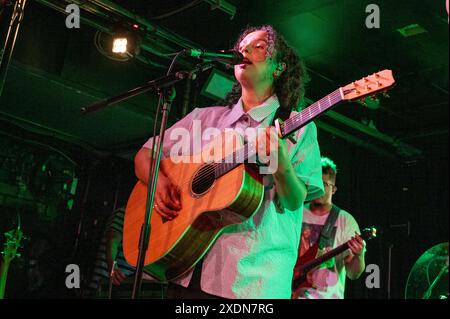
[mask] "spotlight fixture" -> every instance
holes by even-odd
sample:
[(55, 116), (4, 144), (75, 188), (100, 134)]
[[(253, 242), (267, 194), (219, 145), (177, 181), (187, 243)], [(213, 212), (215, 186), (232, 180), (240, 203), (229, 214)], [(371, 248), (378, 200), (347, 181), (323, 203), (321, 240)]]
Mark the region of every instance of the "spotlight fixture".
[(122, 57), (131, 57), (135, 56), (139, 54), (140, 48), (140, 38), (136, 31), (135, 31), (137, 27), (133, 26), (134, 30), (129, 29), (123, 26), (116, 26), (112, 35), (111, 52), (115, 55)]
[(127, 38), (116, 37), (118, 38), (114, 38), (113, 41), (112, 52), (118, 54), (125, 54), (127, 51), (127, 46), (128, 42)]
[(140, 54), (140, 49), (141, 39), (138, 32), (141, 31), (132, 26), (128, 27), (122, 25), (118, 25), (113, 28), (112, 33), (108, 33), (97, 30), (97, 31), (94, 37), (94, 43), (99, 53), (108, 58), (109, 59), (122, 62), (128, 61)]

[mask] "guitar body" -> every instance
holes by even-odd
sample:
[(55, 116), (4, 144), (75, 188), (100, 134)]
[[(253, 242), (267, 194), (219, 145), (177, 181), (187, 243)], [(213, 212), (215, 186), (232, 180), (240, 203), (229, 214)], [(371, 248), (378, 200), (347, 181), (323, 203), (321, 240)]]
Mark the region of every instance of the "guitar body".
[[(182, 206), (178, 216), (172, 220), (166, 220), (153, 209), (151, 219), (151, 231), (148, 249), (145, 256), (144, 270), (155, 278), (162, 281), (175, 279), (193, 268), (224, 229), (228, 226), (243, 222), (254, 214), (262, 203), (264, 188), (261, 181), (261, 177), (257, 174), (257, 168), (247, 164), (240, 164), (234, 169), (216, 179), (210, 174), (212, 164), (205, 163), (200, 160), (207, 156), (216, 160), (221, 159), (243, 145), (236, 133), (227, 132), (216, 137), (199, 155), (188, 157), (179, 157), (175, 160), (168, 158), (161, 161), (160, 170), (165, 172), (166, 176), (179, 188)], [(126, 260), (133, 266), (137, 266), (139, 239), (142, 225), (144, 221), (147, 192), (147, 186), (139, 181), (135, 186), (130, 196), (127, 204), (124, 224), (123, 247)], [(208, 176), (209, 173), (211, 178), (205, 178), (199, 183), (197, 178)]]
[(312, 261), (316, 259), (319, 247), (318, 243), (316, 243), (308, 249), (302, 256), (298, 258), (297, 262), (294, 268), (294, 274), (293, 283), (294, 281), (293, 287), (300, 288), (306, 287), (308, 285), (307, 280), (307, 273), (304, 268), (308, 264)]

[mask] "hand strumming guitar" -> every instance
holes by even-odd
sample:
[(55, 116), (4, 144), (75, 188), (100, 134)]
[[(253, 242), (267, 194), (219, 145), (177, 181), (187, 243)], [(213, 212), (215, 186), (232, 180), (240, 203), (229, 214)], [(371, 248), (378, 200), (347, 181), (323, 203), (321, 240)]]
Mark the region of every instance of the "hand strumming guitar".
[(165, 172), (161, 171), (158, 176), (156, 191), (155, 194), (154, 205), (153, 205), (157, 213), (163, 217), (170, 220), (178, 216), (178, 211), (182, 208), (181, 204), (180, 191), (164, 173)]
[[(177, 216), (178, 212), (181, 208), (180, 191), (176, 188), (174, 184), (167, 176), (161, 167), (158, 177), (154, 203), (155, 211), (165, 219), (171, 220)], [(135, 156), (135, 172), (140, 181), (146, 184), (148, 183), (150, 160), (151, 154), (149, 149), (141, 148)]]

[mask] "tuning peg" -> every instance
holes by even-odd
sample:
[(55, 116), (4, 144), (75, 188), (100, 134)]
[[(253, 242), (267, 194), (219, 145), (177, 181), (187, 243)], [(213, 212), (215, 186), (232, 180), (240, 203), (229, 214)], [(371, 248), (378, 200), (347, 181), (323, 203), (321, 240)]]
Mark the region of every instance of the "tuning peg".
[(364, 105), (362, 106), (367, 106), (367, 104), (364, 98), (360, 99), (359, 100), (360, 104)]
[(379, 87), (384, 86), (378, 81), (376, 81), (377, 86)]
[(366, 91), (370, 91), (371, 89), (372, 88), (368, 85), (366, 85), (365, 88)]
[(385, 98), (390, 98), (390, 95), (386, 92), (384, 92), (382, 93)]

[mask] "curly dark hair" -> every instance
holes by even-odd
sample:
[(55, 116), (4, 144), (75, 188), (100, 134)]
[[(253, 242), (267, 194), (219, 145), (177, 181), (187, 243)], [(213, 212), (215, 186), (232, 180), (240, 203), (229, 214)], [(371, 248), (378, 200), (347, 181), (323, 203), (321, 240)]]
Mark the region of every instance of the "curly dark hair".
[[(249, 27), (242, 32), (234, 45), (234, 49), (238, 51), (240, 42), (249, 34), (255, 31), (265, 31), (268, 36), (268, 46), (266, 55), (274, 58), (277, 63), (285, 63), (286, 67), (279, 77), (274, 80), (274, 90), (277, 97), (282, 108), (290, 110), (299, 110), (303, 107), (304, 103), (305, 86), (309, 79), (305, 65), (294, 50), (288, 44), (282, 36), (270, 25), (264, 25), (257, 27)], [(237, 82), (222, 102), (226, 105), (231, 106), (237, 103), (242, 93), (241, 85)]]

